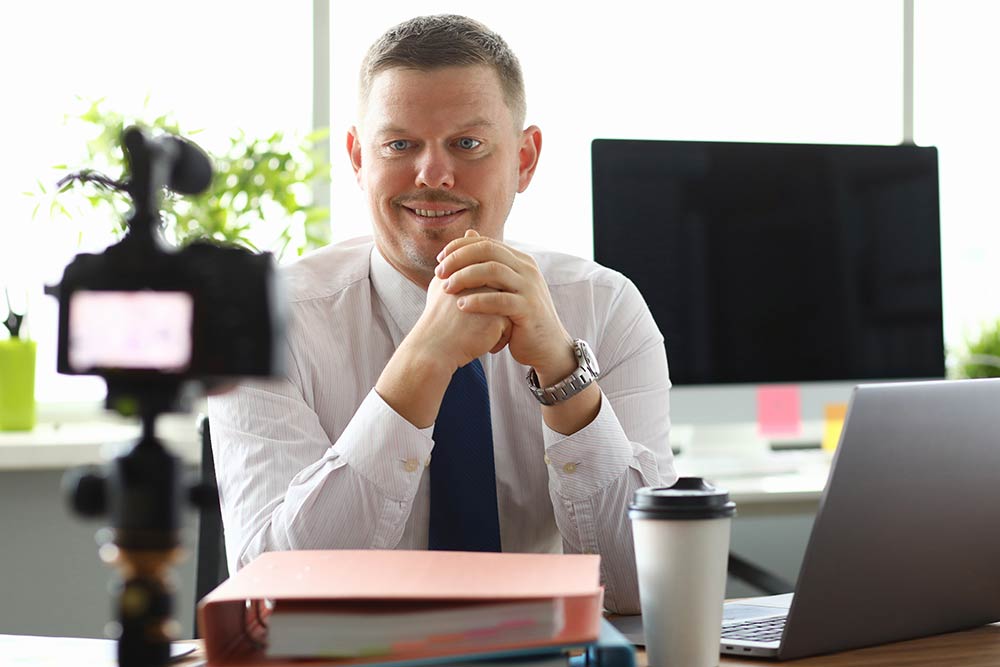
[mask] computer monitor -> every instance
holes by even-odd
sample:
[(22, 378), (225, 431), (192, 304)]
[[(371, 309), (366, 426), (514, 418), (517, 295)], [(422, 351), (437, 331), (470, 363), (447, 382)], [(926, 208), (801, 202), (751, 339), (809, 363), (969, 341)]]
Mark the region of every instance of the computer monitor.
[(597, 262), (626, 274), (640, 289), (665, 339), (672, 381), (676, 384), (772, 383), (944, 377), (944, 359), (937, 149), (910, 145), (834, 145), (597, 139), (592, 144), (594, 255)]

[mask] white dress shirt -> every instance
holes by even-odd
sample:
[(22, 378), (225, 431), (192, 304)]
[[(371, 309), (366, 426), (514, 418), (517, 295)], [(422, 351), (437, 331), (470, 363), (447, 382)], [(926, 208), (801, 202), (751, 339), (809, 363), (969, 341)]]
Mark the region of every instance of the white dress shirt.
[[(368, 238), (319, 249), (281, 270), (289, 306), (287, 376), (281, 380), (244, 382), (231, 393), (209, 398), (209, 413), (230, 572), (269, 550), (349, 548), (426, 549), (428, 544), (429, 476), (424, 473), (433, 449), (433, 427), (417, 428), (395, 412), (373, 389), (385, 365), (423, 311), (427, 293), (392, 268)], [(489, 386), (501, 541), (504, 552), (600, 553), (606, 608), (623, 613), (638, 613), (639, 601), (627, 504), (638, 487), (673, 483), (676, 478), (669, 443), (669, 379), (663, 340), (638, 290), (622, 275), (586, 260), (511, 244), (535, 256), (562, 322), (572, 336), (590, 342), (602, 371), (600, 412), (592, 423), (568, 437), (549, 429), (525, 380), (527, 369), (512, 358), (508, 349), (481, 358)]]

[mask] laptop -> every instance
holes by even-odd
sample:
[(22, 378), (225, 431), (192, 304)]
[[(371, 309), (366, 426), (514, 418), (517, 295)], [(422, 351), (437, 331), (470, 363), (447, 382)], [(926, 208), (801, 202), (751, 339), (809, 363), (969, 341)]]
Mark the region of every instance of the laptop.
[(803, 560), (794, 593), (726, 603), (721, 653), (791, 659), (972, 628), (1000, 620), (1000, 378), (859, 385), (853, 391), (841, 436)]

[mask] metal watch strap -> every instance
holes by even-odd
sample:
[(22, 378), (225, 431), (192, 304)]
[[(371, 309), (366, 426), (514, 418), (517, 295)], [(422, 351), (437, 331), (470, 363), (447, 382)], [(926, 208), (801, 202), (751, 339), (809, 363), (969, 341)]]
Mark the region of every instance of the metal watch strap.
[(595, 381), (599, 376), (599, 369), (587, 343), (581, 340), (574, 340), (574, 351), (578, 360), (578, 366), (571, 374), (556, 384), (544, 388), (540, 386), (538, 378), (533, 368), (529, 369), (526, 379), (531, 390), (539, 402), (548, 406), (554, 405), (573, 397)]

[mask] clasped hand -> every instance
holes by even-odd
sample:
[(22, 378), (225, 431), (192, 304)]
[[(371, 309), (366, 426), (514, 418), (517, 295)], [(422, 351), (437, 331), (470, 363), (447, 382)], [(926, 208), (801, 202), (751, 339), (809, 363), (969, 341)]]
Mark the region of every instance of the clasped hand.
[[(555, 375), (566, 374), (561, 370), (573, 365), (572, 340), (559, 319), (545, 280), (532, 256), (470, 230), (464, 237), (450, 242), (437, 257), (439, 262), (429, 290), (428, 308), (432, 307), (432, 302), (455, 300), (453, 306), (465, 314), (475, 316), (473, 330), (458, 332), (454, 340), (463, 342), (463, 354), (471, 354), (459, 366), (488, 351), (497, 352), (508, 346), (513, 357), (521, 364), (535, 368), (541, 378), (550, 368)], [(456, 322), (457, 326), (469, 327), (470, 322)]]

